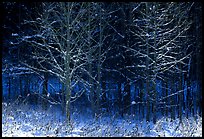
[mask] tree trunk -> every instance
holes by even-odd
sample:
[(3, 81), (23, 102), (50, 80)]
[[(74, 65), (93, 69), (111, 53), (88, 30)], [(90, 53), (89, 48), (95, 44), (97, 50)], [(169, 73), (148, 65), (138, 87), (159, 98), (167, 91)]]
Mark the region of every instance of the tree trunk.
[[(167, 105), (169, 105), (169, 98), (167, 97), (166, 100), (165, 114), (166, 118), (168, 118), (168, 111), (169, 109)], [(165, 90), (166, 96), (169, 96), (168, 95), (168, 88), (167, 90), (168, 86), (168, 81), (166, 81), (165, 84)]]
[(122, 90), (121, 85), (121, 84), (122, 83), (118, 82), (118, 97), (119, 111), (120, 114), (123, 118), (123, 114), (122, 101), (122, 93), (121, 88)]
[(190, 69), (188, 70), (187, 83), (187, 92), (186, 96), (187, 94), (186, 98), (186, 102), (187, 114), (187, 119), (189, 116), (190, 111), (191, 113), (191, 89), (190, 82), (191, 84), (190, 79)]
[[(157, 74), (154, 72), (155, 79), (153, 81), (153, 91), (154, 89), (153, 98), (153, 105), (152, 103), (153, 107), (153, 122), (155, 125), (156, 121), (157, 116), (156, 118), (157, 114), (157, 99), (156, 101), (157, 97), (156, 83), (157, 81)], [(153, 66), (155, 67), (152, 67), (156, 70), (157, 59), (156, 58), (156, 53), (157, 43), (156, 45), (157, 33), (156, 35), (157, 31), (157, 23), (154, 19), (155, 30), (154, 31), (154, 58), (155, 62)], [(156, 6), (156, 13), (157, 11), (157, 4)]]
[(97, 99), (96, 108), (96, 113), (98, 116), (99, 112), (100, 99), (101, 89), (101, 85), (100, 87), (101, 83), (101, 55), (102, 39), (102, 19), (101, 21), (102, 17), (101, 6), (99, 2), (100, 11), (99, 9), (100, 23), (100, 27), (99, 25), (100, 30), (99, 43), (98, 58), (97, 72), (98, 78), (97, 88), (96, 95), (96, 101)]
[[(174, 107), (175, 103), (175, 99), (174, 101), (175, 97), (174, 95), (172, 96), (171, 97), (171, 105), (173, 105), (171, 108), (171, 119), (174, 120), (175, 120), (175, 105)], [(175, 92), (174, 85), (174, 77), (173, 75), (171, 82), (172, 82), (171, 85), (171, 93), (174, 93)]]
[[(94, 96), (94, 92), (93, 88), (94, 90), (93, 85), (93, 80), (90, 76), (89, 78), (90, 90), (90, 98), (91, 102), (92, 114), (93, 118), (95, 115), (95, 104)], [(92, 71), (92, 66), (90, 62), (89, 64), (89, 72), (91, 75)]]
[(68, 78), (66, 82), (66, 111), (67, 121), (69, 125), (70, 123), (70, 116), (71, 118), (70, 114), (71, 116), (70, 112), (70, 108), (71, 94), (71, 90), (70, 81), (72, 81)]
[[(88, 28), (88, 32), (89, 30), (88, 35), (88, 42), (89, 52), (88, 56), (89, 64), (88, 71), (89, 69), (89, 74), (92, 76), (92, 65), (91, 61), (92, 55), (91, 40), (91, 16), (90, 18), (91, 12), (91, 3), (89, 3), (89, 9), (88, 24), (89, 22)], [(91, 76), (90, 78), (89, 76), (90, 92), (91, 105), (92, 111), (92, 116), (95, 117), (96, 110), (95, 106), (94, 93), (94, 87), (93, 80)]]
[(65, 86), (63, 82), (62, 84), (61, 94), (62, 96), (62, 104), (61, 102), (62, 113), (64, 116), (65, 110), (65, 95), (64, 88)]
[[(161, 93), (162, 97), (165, 97), (165, 81), (162, 80), (161, 82), (162, 84), (162, 95)], [(162, 104), (161, 107), (162, 105), (161, 112), (162, 116), (166, 115), (165, 114), (165, 107), (163, 103), (163, 102), (162, 100)]]
[(145, 118), (144, 109), (145, 109), (144, 104), (144, 98), (145, 94), (144, 96), (144, 90), (145, 86), (143, 82), (142, 83), (142, 88), (140, 92), (139, 97), (140, 99), (138, 100), (142, 103), (139, 103), (139, 113), (141, 110), (142, 115), (142, 119)]
[[(146, 101), (147, 105), (146, 110), (147, 108), (146, 115), (146, 121), (150, 121), (150, 107), (149, 94), (150, 96), (149, 89), (149, 51), (148, 40), (148, 36), (146, 36), (146, 41), (145, 39), (146, 45), (146, 56), (147, 54), (146, 59)], [(146, 1), (146, 13), (148, 16), (148, 12), (149, 6), (148, 8), (148, 4)], [(146, 23), (146, 32), (148, 32), (148, 26)]]
[(150, 108), (149, 95), (149, 78), (147, 78), (146, 83), (146, 94), (147, 92), (146, 97), (146, 101), (147, 105), (146, 110), (147, 108), (146, 115), (146, 121), (150, 121)]
[(124, 89), (125, 94), (124, 99), (124, 113), (130, 114), (130, 103), (131, 105), (130, 101), (131, 97), (130, 96), (130, 81), (128, 80), (127, 79)]
[(156, 115), (157, 117), (157, 99), (156, 101), (157, 95), (156, 88), (156, 84), (154, 84), (154, 92), (153, 96), (154, 102), (152, 105), (153, 105), (153, 123), (155, 124), (157, 119)]
[(20, 94), (23, 98), (23, 96), (22, 83), (22, 78), (23, 77), (19, 76), (19, 86), (20, 88), (19, 92), (20, 90)]
[(11, 77), (9, 75), (8, 80), (8, 99), (10, 103), (11, 95)]
[[(66, 32), (67, 32), (66, 37), (67, 37), (66, 48), (65, 62), (65, 73), (66, 77), (65, 81), (66, 91), (66, 111), (67, 121), (69, 125), (70, 123), (70, 114), (71, 116), (70, 112), (71, 90), (71, 82), (70, 67), (70, 46), (71, 48), (70, 41), (70, 31), (69, 27), (65, 28), (67, 29)], [(68, 11), (64, 13), (67, 13), (66, 19), (68, 27), (69, 25), (70, 27), (70, 4), (69, 2), (65, 3), (67, 4), (65, 7), (65, 11), (68, 10)]]
[(100, 110), (100, 99), (101, 89), (100, 82), (101, 84), (101, 79), (100, 75), (102, 74), (100, 74), (101, 70), (100, 72), (101, 67), (100, 66), (96, 67), (98, 68), (98, 81), (96, 95), (96, 102), (97, 100), (96, 105), (96, 114), (98, 115), (100, 111), (99, 108)]
[[(181, 91), (179, 94), (179, 118), (181, 124), (182, 122), (182, 112), (183, 114), (182, 110), (183, 98), (182, 82), (182, 74), (180, 74), (179, 83), (179, 91)], [(181, 70), (181, 64), (179, 64), (180, 68)]]
[(66, 92), (65, 90), (66, 94), (66, 111), (67, 121), (69, 125), (70, 123), (70, 108), (71, 94), (71, 82), (70, 69), (69, 64), (70, 66), (70, 56), (69, 51), (70, 53), (69, 48), (69, 46), (67, 46), (67, 50), (66, 59), (65, 64), (66, 62), (65, 66), (66, 72), (66, 82), (65, 80)]
[(102, 102), (102, 107), (106, 109), (107, 112), (108, 109), (106, 99), (106, 83), (104, 78), (102, 81), (102, 92), (103, 90), (102, 97), (102, 101), (101, 104)]
[[(48, 93), (48, 74), (46, 73), (44, 73), (44, 79), (43, 88), (43, 92), (42, 93), (44, 98), (46, 98)], [(42, 108), (45, 110), (47, 110), (47, 99), (43, 99), (42, 102)]]

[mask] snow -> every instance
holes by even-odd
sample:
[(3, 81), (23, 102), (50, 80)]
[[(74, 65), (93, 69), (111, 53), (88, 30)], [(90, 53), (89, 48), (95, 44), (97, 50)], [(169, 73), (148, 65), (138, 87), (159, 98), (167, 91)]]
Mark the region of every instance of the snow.
[(12, 36), (18, 36), (18, 34), (16, 33), (12, 33)]
[(132, 106), (133, 105), (137, 103), (134, 101), (131, 102)]
[(147, 66), (143, 65), (138, 65), (137, 67), (145, 68)]
[[(202, 135), (202, 117), (200, 117), (196, 120), (192, 117), (183, 119), (183, 124), (179, 124), (179, 119), (172, 121), (168, 118), (161, 118), (154, 124), (151, 122), (147, 122), (144, 120), (140, 121), (136, 120), (138, 116), (132, 115), (125, 115), (123, 119), (116, 115), (112, 116), (108, 114), (101, 115), (98, 119), (91, 118), (91, 114), (87, 112), (81, 112), (81, 114), (77, 108), (73, 113), (70, 126), (66, 124), (66, 118), (61, 113), (60, 108), (55, 106), (49, 107), (47, 111), (43, 111), (40, 106), (22, 105), (14, 107), (12, 108), (10, 104), (2, 103), (2, 136), (5, 137), (78, 137), (82, 136), (107, 137), (145, 137), (156, 137), (160, 136), (167, 137), (190, 137), (194, 136), (201, 137)], [(131, 103), (134, 104), (135, 100)]]

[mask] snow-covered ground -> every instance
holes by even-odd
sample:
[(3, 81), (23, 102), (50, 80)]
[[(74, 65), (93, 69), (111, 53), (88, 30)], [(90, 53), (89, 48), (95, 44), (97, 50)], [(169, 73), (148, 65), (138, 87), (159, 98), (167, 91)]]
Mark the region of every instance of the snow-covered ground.
[(194, 136), (198, 137), (202, 137), (202, 117), (197, 116), (199, 117), (195, 120), (194, 118), (183, 118), (183, 124), (179, 124), (179, 119), (172, 121), (168, 118), (162, 118), (158, 120), (156, 124), (154, 124), (151, 122), (142, 121), (138, 121), (136, 115), (124, 116), (124, 118), (120, 118), (117, 116), (108, 116), (107, 114), (99, 117), (98, 119), (92, 119), (90, 115), (83, 115), (76, 111), (74, 111), (72, 116), (71, 127), (66, 124), (65, 116), (62, 116), (60, 109), (57, 107), (50, 107), (46, 112), (42, 110), (36, 106), (35, 107), (27, 105), (15, 106), (9, 106), (5, 102), (2, 105), (2, 137), (34, 137), (32, 136), (40, 137), (45, 137), (52, 136), (56, 137), (85, 136), (92, 136), (99, 137), (97, 136), (118, 137), (122, 136), (141, 137), (156, 137), (160, 136), (171, 137), (190, 137)]

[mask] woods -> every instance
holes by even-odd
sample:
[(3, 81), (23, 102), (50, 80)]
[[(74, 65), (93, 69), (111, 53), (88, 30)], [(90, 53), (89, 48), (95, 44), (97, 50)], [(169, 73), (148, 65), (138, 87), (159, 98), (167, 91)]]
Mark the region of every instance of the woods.
[(174, 120), (177, 116), (182, 124), (183, 117), (202, 115), (202, 68), (202, 24), (201, 20), (202, 14), (202, 7), (201, 3), (193, 2), (168, 2), (164, 3), (154, 2), (122, 3), (124, 2), (59, 2), (21, 3), (3, 2), (4, 12), (3, 30), (2, 57), (2, 91), (3, 101), (12, 101), (20, 96), (24, 98), (28, 97), (28, 94), (37, 94), (38, 100), (42, 100), (42, 106), (46, 110), (50, 103), (62, 106), (62, 112), (66, 114), (68, 124), (70, 124), (72, 117), (72, 107), (81, 103), (85, 103), (91, 109), (93, 118), (96, 118), (104, 112), (123, 117), (126, 115), (138, 114), (139, 119), (149, 121), (157, 122), (159, 118), (163, 116)]

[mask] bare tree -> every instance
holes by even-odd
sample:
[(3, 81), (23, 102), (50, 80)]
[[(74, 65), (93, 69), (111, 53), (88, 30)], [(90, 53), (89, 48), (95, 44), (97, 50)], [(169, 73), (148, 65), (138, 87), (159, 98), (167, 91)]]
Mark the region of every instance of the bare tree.
[[(24, 36), (23, 35), (19, 41), (25, 42), (33, 46), (33, 51), (31, 57), (32, 59), (36, 60), (37, 64), (33, 65), (23, 62), (26, 66), (34, 70), (39, 71), (46, 73), (52, 74), (58, 77), (65, 87), (66, 112), (68, 122), (70, 122), (70, 106), (71, 102), (81, 95), (84, 91), (85, 86), (90, 85), (86, 80), (85, 75), (91, 77), (94, 81), (95, 79), (89, 72), (86, 68), (90, 61), (88, 58), (91, 49), (85, 49), (87, 45), (87, 25), (83, 19), (86, 19), (87, 5), (84, 3), (62, 3), (50, 3), (42, 3), (42, 12), (39, 12), (37, 19), (25, 20), (24, 24), (31, 24), (36, 27), (33, 34)], [(84, 86), (80, 91), (74, 94), (71, 92), (78, 83), (82, 83)]]
[[(192, 53), (184, 54), (186, 50), (185, 48), (181, 49), (179, 45), (178, 39), (182, 37), (185, 38), (185, 33), (190, 27), (191, 23), (186, 16), (182, 16), (190, 10), (191, 4), (186, 4), (185, 7), (187, 8), (186, 10), (182, 9), (182, 11), (175, 13), (174, 10), (179, 8), (179, 4), (173, 3), (143, 3), (138, 6), (138, 5), (132, 10), (136, 16), (135, 15), (132, 25), (135, 27), (130, 30), (138, 41), (131, 47), (123, 46), (133, 53), (135, 57), (139, 57), (141, 59), (139, 64), (130, 68), (139, 68), (145, 71), (145, 74), (141, 74), (141, 78), (146, 79), (147, 103), (147, 113), (146, 118), (148, 122), (149, 120), (150, 105), (151, 106), (154, 114), (153, 117), (154, 122), (156, 122), (157, 100), (161, 101), (166, 99), (158, 98), (157, 94), (156, 85), (156, 80), (161, 80), (165, 82), (165, 75), (178, 72), (178, 70), (184, 72), (181, 67), (177, 66), (178, 64), (187, 65), (186, 59), (190, 58), (191, 54)], [(173, 93), (165, 97), (169, 97), (178, 94), (182, 91), (181, 87), (179, 92)], [(178, 22), (177, 18), (178, 19), (183, 22)]]

